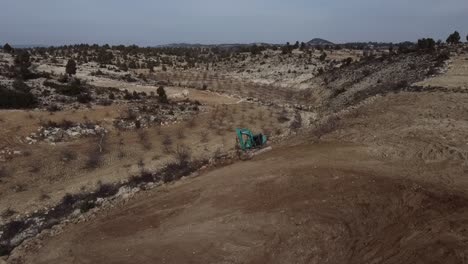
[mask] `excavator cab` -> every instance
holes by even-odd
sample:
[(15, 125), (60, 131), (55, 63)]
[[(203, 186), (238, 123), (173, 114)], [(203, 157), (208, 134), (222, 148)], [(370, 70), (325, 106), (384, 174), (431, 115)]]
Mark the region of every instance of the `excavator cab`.
[(261, 134), (256, 134), (254, 135), (250, 130), (237, 128), (236, 130), (238, 146), (239, 146), (241, 150), (245, 151), (253, 149), (261, 148), (266, 145), (267, 141), (267, 137), (264, 135), (260, 133)]

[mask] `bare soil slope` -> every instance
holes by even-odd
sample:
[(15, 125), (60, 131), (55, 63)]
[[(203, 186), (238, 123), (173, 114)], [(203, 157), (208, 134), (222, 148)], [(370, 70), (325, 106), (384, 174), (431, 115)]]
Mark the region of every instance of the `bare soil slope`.
[(462, 263), (466, 252), (468, 201), (464, 194), (442, 187), (402, 178), (403, 170), (388, 163), (374, 160), (368, 156), (366, 147), (353, 144), (329, 144), (303, 145), (279, 148), (252, 161), (235, 164), (154, 192), (148, 193), (118, 210), (113, 210), (93, 221), (71, 227), (63, 234), (45, 241), (43, 247), (29, 254), (25, 263)]

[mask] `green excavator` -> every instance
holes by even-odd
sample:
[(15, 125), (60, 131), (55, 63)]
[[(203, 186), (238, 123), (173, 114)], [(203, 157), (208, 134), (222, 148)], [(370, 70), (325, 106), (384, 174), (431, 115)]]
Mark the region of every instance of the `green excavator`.
[(261, 133), (259, 134), (253, 134), (250, 130), (246, 129), (236, 128), (237, 140), (236, 138), (239, 158), (243, 159), (247, 159), (251, 158), (255, 155), (268, 150), (271, 150), (271, 147), (266, 147), (268, 142), (267, 136)]

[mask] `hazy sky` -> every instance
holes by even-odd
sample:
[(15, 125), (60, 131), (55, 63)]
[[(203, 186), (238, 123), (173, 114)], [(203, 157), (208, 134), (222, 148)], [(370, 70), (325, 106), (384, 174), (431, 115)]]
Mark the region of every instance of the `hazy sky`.
[(0, 43), (59, 45), (63, 44), (80, 43), (157, 45), (177, 42), (206, 43), (264, 42), (277, 43), (309, 40), (316, 37), (324, 38), (334, 42), (367, 41), (390, 41), (397, 42), (407, 40), (413, 41), (422, 37), (431, 37), (445, 40), (449, 33), (458, 30), (465, 37), (468, 32), (468, 0), (229, 0), (83, 0), (0, 0)]

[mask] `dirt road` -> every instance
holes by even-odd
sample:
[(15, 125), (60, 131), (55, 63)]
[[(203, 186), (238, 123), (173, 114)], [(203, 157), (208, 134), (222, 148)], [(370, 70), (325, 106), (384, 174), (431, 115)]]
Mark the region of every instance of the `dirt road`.
[(466, 262), (468, 227), (468, 200), (464, 194), (449, 186), (440, 187), (429, 182), (417, 182), (403, 177), (403, 167), (372, 159), (369, 147), (353, 144), (328, 144), (280, 147), (251, 161), (234, 164), (142, 195), (122, 208), (115, 209), (90, 222), (69, 227), (63, 234), (43, 241), (41, 247), (22, 255), (25, 263), (462, 263)]

